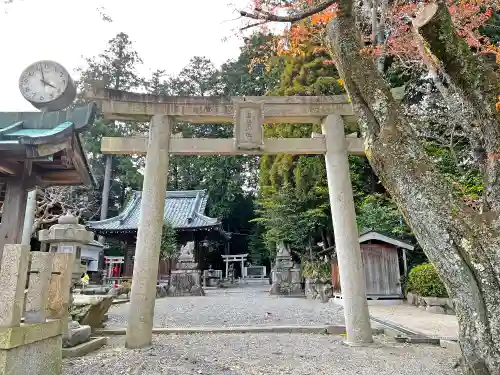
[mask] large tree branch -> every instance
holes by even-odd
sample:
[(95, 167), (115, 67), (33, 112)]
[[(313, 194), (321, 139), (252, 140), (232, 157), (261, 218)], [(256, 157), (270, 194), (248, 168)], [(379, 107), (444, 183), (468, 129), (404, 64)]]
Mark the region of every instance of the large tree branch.
[(446, 283), (450, 295), (454, 300), (461, 328), (460, 339), (469, 368), (481, 366), (485, 373), (497, 374), (500, 359), (498, 355), (499, 345), (493, 340), (500, 332), (495, 322), (500, 311), (496, 298), (497, 290), (500, 286), (498, 264), (500, 257), (496, 249), (500, 246), (499, 239), (485, 217), (469, 211), (459, 199), (452, 193), (453, 189), (439, 174), (404, 116), (391, 97), (386, 83), (375, 67), (372, 60), (361, 53), (361, 46), (351, 11), (350, 0), (345, 0), (339, 7), (339, 15), (328, 25), (328, 36), (332, 45), (337, 67), (344, 81), (359, 119), (365, 140), (366, 154), (372, 166), (397, 203), (420, 243)]
[[(437, 58), (440, 64), (439, 68), (447, 75), (454, 86), (459, 89), (461, 96), (465, 98), (465, 103), (470, 103), (472, 115), (472, 120), (469, 126), (475, 133), (480, 142), (470, 142), (476, 149), (483, 150), (488, 155), (500, 155), (500, 113), (496, 111), (495, 106), (499, 92), (500, 82), (500, 76), (492, 67), (486, 64), (474, 54), (464, 40), (457, 34), (448, 8), (444, 0), (440, 1), (426, 5), (422, 12), (413, 20), (413, 24), (422, 38), (431, 56)], [(485, 198), (486, 208), (500, 214), (500, 160), (497, 156), (482, 159), (481, 169), (484, 175), (485, 185)]]
[(315, 6), (294, 15), (286, 16), (281, 16), (273, 14), (266, 12), (259, 8), (256, 8), (254, 13), (243, 11), (239, 12), (241, 16), (259, 20), (265, 20), (275, 22), (296, 22), (311, 16), (317, 13), (321, 12), (325, 10), (336, 2), (336, 0), (327, 0)]

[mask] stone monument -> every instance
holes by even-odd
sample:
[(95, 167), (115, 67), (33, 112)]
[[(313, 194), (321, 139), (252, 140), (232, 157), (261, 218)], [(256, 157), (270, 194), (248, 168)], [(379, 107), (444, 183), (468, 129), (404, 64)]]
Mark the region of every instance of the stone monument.
[[(64, 276), (61, 281), (63, 285), (70, 285), (64, 303), (57, 305), (57, 309), (53, 308), (49, 305), (50, 317), (58, 318), (62, 320), (63, 324), (63, 348), (72, 348), (89, 341), (91, 334), (91, 327), (88, 325), (81, 325), (72, 319), (69, 311), (73, 301), (72, 291), (76, 283), (78, 283), (86, 267), (81, 264), (81, 245), (91, 242), (94, 236), (92, 232), (86, 230), (83, 225), (78, 224), (78, 219), (67, 212), (67, 214), (59, 218), (58, 223), (45, 230), (39, 231), (39, 238), (40, 242), (48, 244), (49, 248), (49, 253), (64, 254), (68, 256), (71, 260), (72, 267)], [(57, 285), (52, 289), (58, 289)]]
[(275, 265), (273, 272), (274, 276), (274, 280), (270, 289), (270, 294), (275, 295), (302, 295), (300, 268), (295, 265), (288, 249), (283, 242), (279, 242), (277, 248), (277, 253)]
[(201, 272), (197, 269), (198, 265), (195, 261), (193, 252), (194, 250), (194, 242), (192, 241), (186, 243), (186, 245), (182, 246), (180, 252), (176, 265), (176, 270), (171, 271), (170, 284), (168, 294), (171, 296), (183, 296), (187, 295), (198, 296), (203, 296), (205, 293), (201, 285)]

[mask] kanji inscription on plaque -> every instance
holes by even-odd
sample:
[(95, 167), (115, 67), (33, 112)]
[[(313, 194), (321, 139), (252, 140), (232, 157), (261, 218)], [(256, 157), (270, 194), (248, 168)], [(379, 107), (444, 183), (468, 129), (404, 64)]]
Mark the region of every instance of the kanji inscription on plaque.
[(263, 124), (264, 120), (263, 111), (263, 103), (259, 102), (252, 102), (242, 101), (240, 102), (236, 102), (234, 108), (234, 128), (236, 147), (239, 149), (250, 150), (263, 149)]

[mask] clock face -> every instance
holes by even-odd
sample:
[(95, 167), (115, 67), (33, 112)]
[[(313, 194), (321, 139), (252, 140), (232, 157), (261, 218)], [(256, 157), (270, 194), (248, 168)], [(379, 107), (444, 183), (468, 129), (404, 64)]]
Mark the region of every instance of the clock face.
[(63, 95), (68, 86), (70, 79), (68, 72), (58, 63), (51, 61), (41, 61), (31, 65), (23, 71), (19, 81), (19, 87), (23, 96), (32, 103), (37, 103), (41, 104), (53, 102)]

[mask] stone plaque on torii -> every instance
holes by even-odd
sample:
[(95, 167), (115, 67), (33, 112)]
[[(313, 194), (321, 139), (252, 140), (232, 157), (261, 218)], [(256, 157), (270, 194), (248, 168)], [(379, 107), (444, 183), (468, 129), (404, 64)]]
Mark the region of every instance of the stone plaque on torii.
[[(146, 155), (143, 189), (144, 199), (142, 200), (131, 294), (131, 308), (127, 326), (126, 346), (132, 349), (151, 345), (156, 286), (157, 268), (149, 266), (159, 262), (161, 235), (169, 158), (170, 154), (179, 155), (255, 155), (285, 153), (299, 155), (321, 154), (325, 156), (328, 184), (341, 281), (343, 286), (347, 341), (352, 343), (371, 342), (372, 336), (366, 298), (366, 288), (361, 258), (347, 154), (364, 155), (363, 140), (351, 134), (346, 137), (343, 131), (346, 125), (355, 122), (353, 110), (347, 96), (313, 97), (182, 97), (142, 94), (106, 89), (102, 83), (96, 83), (86, 91), (86, 97), (97, 102), (106, 119), (150, 122), (149, 136), (120, 138), (103, 137), (100, 150), (105, 154), (139, 154)], [(205, 124), (234, 124), (234, 139), (183, 138), (170, 135), (175, 121)], [(311, 138), (263, 138), (263, 123), (303, 124), (308, 123), (322, 124), (323, 134), (311, 134)]]

